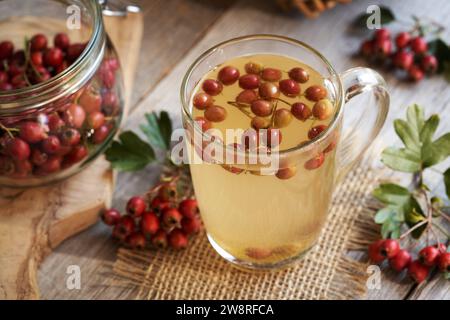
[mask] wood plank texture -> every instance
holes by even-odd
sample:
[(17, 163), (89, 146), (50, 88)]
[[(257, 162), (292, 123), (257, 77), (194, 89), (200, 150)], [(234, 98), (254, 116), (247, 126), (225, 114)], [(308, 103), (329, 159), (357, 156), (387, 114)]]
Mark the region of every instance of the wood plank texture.
[[(148, 81), (147, 90), (141, 89), (134, 98), (137, 104), (126, 125), (126, 129), (134, 129), (141, 121), (143, 113), (153, 110), (167, 109), (180, 122), (180, 103), (177, 93), (183, 76), (190, 63), (205, 50), (217, 43), (232, 37), (255, 33), (270, 33), (288, 36), (307, 42), (320, 51), (332, 62), (339, 72), (356, 65), (365, 65), (362, 60), (352, 58), (353, 53), (357, 51), (362, 35), (349, 32), (348, 27), (353, 18), (366, 10), (367, 6), (373, 4), (370, 0), (354, 1), (351, 5), (339, 6), (325, 13), (318, 20), (307, 20), (297, 15), (286, 15), (275, 12), (273, 1), (248, 1), (239, 2), (222, 14), (215, 11), (213, 4), (207, 9), (215, 12), (214, 24), (206, 31), (202, 30), (189, 50), (178, 56), (181, 60), (175, 63), (170, 59), (160, 61), (159, 70), (164, 70), (165, 77), (157, 81), (152, 79)], [(122, 288), (114, 288), (96, 287), (100, 283), (95, 280), (100, 271), (99, 266), (105, 261), (114, 260), (115, 245), (108, 239), (109, 235), (105, 227), (98, 225), (83, 233), (63, 243), (44, 264), (40, 274), (39, 282), (45, 298), (132, 298), (133, 291)], [(383, 73), (391, 91), (391, 108), (386, 125), (376, 143), (376, 151), (396, 140), (391, 124), (393, 119), (403, 117), (407, 106), (416, 102), (426, 107), (426, 113), (440, 112), (442, 121), (441, 132), (450, 130), (450, 94), (447, 83), (440, 77), (431, 78), (417, 85), (401, 82), (389, 73)], [(448, 282), (437, 276), (424, 286), (417, 288), (409, 281), (393, 274), (383, 274), (381, 290), (369, 291), (368, 299), (449, 299)], [(447, 17), (450, 10), (450, 2), (443, 0), (438, 0), (431, 2), (416, 0), (394, 2), (386, 0), (378, 2), (390, 6), (397, 15), (406, 19), (411, 15), (425, 13), (450, 28), (450, 23)], [(139, 175), (119, 174), (114, 203), (118, 208), (123, 208), (126, 198), (135, 193), (139, 193), (151, 184), (158, 173), (153, 168), (149, 168)], [(83, 277), (81, 291), (69, 291), (64, 287), (65, 271), (69, 264), (80, 265)], [(163, 14), (146, 10), (146, 20), (156, 19)], [(153, 71), (143, 63), (142, 74)], [(171, 42), (184, 42), (170, 33)], [(189, 16), (182, 16), (179, 21), (190, 21)], [(436, 177), (431, 176), (428, 178), (437, 185)], [(448, 162), (439, 166), (441, 170), (449, 165)], [(150, 49), (141, 55), (152, 54)], [(174, 17), (174, 29), (178, 20)], [(449, 41), (449, 33), (443, 35)], [(164, 28), (163, 20), (158, 26)], [(143, 48), (149, 48), (144, 42)], [(146, 32), (144, 38), (150, 37)]]

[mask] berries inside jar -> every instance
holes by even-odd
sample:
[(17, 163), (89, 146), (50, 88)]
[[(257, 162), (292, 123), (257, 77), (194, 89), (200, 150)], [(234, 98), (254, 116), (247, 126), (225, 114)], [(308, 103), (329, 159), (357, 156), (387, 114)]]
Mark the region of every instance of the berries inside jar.
[[(63, 170), (68, 170), (88, 160), (90, 155), (98, 153), (98, 149), (104, 147), (104, 142), (117, 131), (121, 115), (121, 93), (116, 81), (119, 63), (113, 53), (108, 49), (95, 74), (84, 82), (75, 93), (65, 96), (23, 114), (13, 117), (0, 113), (0, 156), (6, 164), (11, 162), (7, 170), (0, 170), (0, 184), (27, 186), (31, 178), (38, 177), (56, 176)], [(62, 73), (75, 63), (86, 47), (86, 43), (73, 42), (66, 33), (61, 32), (51, 36), (41, 33), (27, 37), (24, 42), (24, 47), (16, 47), (7, 39), (0, 39), (0, 94), (19, 89), (25, 90), (29, 87), (39, 86), (57, 76), (65, 77)]]

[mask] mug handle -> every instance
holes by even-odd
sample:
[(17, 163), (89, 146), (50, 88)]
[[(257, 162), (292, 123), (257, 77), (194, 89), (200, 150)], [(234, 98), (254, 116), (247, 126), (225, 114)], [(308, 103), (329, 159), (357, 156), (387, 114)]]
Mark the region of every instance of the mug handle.
[[(342, 82), (344, 94), (344, 117), (343, 132), (337, 152), (338, 166), (338, 173), (336, 177), (337, 182), (341, 181), (353, 166), (363, 155), (380, 131), (386, 119), (389, 109), (389, 103), (390, 99), (386, 83), (379, 73), (371, 69), (362, 67), (356, 67), (343, 72), (340, 76)], [(369, 95), (370, 101), (358, 104), (355, 98), (363, 93)], [(352, 107), (347, 102), (354, 102)]]

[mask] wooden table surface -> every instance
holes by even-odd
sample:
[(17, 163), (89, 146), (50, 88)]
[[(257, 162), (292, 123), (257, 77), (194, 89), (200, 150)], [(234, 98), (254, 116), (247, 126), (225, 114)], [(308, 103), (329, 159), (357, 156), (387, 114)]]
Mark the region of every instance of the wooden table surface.
[[(258, 33), (268, 33), (284, 35), (304, 41), (321, 51), (334, 65), (338, 71), (343, 71), (353, 66), (364, 65), (364, 61), (351, 57), (359, 46), (361, 35), (350, 32), (349, 27), (351, 20), (374, 2), (369, 0), (358, 0), (349, 5), (340, 5), (315, 20), (308, 20), (298, 14), (284, 14), (279, 12), (273, 1), (179, 0), (145, 0), (135, 2), (141, 6), (145, 15), (145, 28), (140, 60), (132, 100), (132, 112), (126, 124), (126, 129), (136, 129), (144, 112), (166, 109), (179, 121), (180, 113), (179, 89), (182, 76), (191, 62), (201, 53), (218, 42), (237, 36)], [(104, 286), (102, 282), (105, 265), (114, 261), (117, 247), (110, 238), (110, 230), (99, 223), (60, 245), (43, 263), (39, 272), (39, 283), (42, 299), (133, 299), (135, 292), (131, 289)], [(390, 89), (391, 97), (391, 108), (386, 125), (377, 140), (378, 149), (395, 141), (391, 120), (404, 116), (407, 105), (417, 103), (425, 107), (427, 115), (438, 111), (441, 116), (441, 125), (438, 134), (450, 130), (450, 85), (441, 77), (434, 77), (416, 85), (402, 82), (389, 73), (383, 73)], [(450, 299), (450, 285), (437, 273), (425, 284), (417, 286), (407, 279), (400, 279), (394, 273), (386, 272), (383, 276), (381, 289), (368, 291), (368, 299)], [(391, 7), (398, 17), (407, 21), (412, 14), (419, 15), (425, 14), (450, 28), (450, 1), (444, 0), (422, 1), (418, 0), (398, 1), (376, 1)], [(148, 188), (159, 173), (151, 166), (142, 174), (119, 174), (115, 197), (114, 206), (122, 209), (127, 198)], [(79, 265), (81, 270), (81, 289), (70, 290), (66, 288), (67, 268), (71, 265)], [(443, 192), (443, 187), (437, 183), (438, 174), (432, 172), (428, 178), (439, 194)], [(442, 171), (450, 165), (448, 161), (437, 168)], [(443, 35), (447, 43), (450, 39), (448, 32)]]

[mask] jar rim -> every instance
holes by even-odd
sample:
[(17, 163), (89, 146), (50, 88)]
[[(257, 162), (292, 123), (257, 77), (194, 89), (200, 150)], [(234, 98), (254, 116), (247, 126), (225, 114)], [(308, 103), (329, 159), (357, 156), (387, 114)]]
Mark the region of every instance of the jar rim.
[[(3, 111), (15, 111), (19, 112), (40, 107), (51, 102), (64, 95), (68, 91), (74, 90), (66, 84), (82, 70), (85, 65), (88, 58), (93, 56), (93, 52), (98, 51), (103, 53), (105, 45), (104, 27), (103, 23), (102, 10), (100, 3), (96, 0), (88, 0), (89, 9), (91, 10), (93, 19), (93, 26), (90, 38), (85, 48), (78, 58), (66, 69), (60, 73), (52, 77), (47, 81), (22, 88), (5, 91), (0, 91), (0, 116)], [(56, 97), (52, 99), (42, 99), (42, 97), (48, 96), (53, 89), (65, 87), (66, 85), (66, 89)], [(95, 65), (99, 65), (101, 59), (98, 58), (104, 55), (101, 54), (96, 57)], [(14, 99), (15, 96), (25, 97), (28, 101), (24, 104), (21, 98)]]

